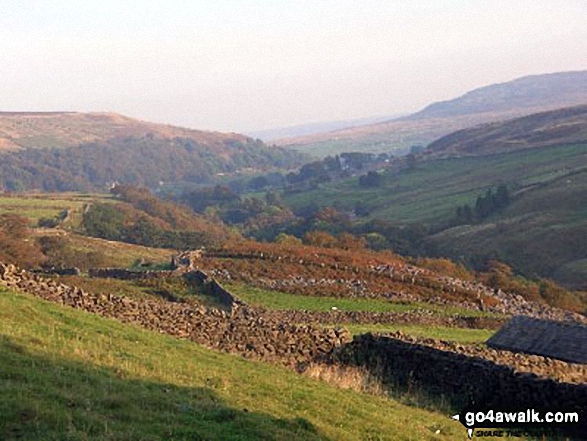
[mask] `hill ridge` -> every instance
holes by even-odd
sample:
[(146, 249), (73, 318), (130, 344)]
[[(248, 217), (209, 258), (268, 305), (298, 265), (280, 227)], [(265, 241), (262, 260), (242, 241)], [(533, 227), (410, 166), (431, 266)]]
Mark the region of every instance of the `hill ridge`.
[(388, 152), (407, 153), (413, 145), (424, 146), (452, 132), (484, 123), (509, 119), (564, 107), (587, 104), (587, 70), (530, 75), (501, 83), (493, 84), (474, 89), (454, 99), (432, 103), (421, 110), (410, 115), (373, 124), (353, 127), (311, 135), (275, 140), (276, 144), (289, 147), (318, 156), (337, 154), (346, 151), (356, 151), (377, 153)]
[(562, 145), (587, 143), (587, 104), (541, 112), (512, 119), (501, 122), (491, 122), (453, 132), (435, 141), (428, 146), (427, 153), (434, 155), (478, 155), (495, 154), (524, 149)]

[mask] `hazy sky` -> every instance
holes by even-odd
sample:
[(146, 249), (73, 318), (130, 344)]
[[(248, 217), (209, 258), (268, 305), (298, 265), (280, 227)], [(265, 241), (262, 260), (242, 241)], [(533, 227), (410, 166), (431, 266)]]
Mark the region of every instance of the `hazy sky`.
[(113, 111), (148, 120), (222, 131), (246, 131), (314, 122), (401, 113), (417, 110), (430, 102), (453, 97), (480, 86), (537, 73), (587, 69), (587, 0), (461, 0), (381, 0), (348, 1), (344, 0), (212, 0), (208, 1), (154, 0), (0, 0), (0, 110), (54, 110)]

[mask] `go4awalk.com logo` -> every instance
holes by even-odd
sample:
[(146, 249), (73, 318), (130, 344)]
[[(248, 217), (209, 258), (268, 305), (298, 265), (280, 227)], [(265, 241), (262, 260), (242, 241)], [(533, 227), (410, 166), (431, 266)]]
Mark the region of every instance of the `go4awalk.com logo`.
[(562, 434), (570, 435), (582, 433), (586, 428), (586, 420), (582, 418), (581, 412), (564, 410), (548, 410), (526, 409), (519, 410), (473, 409), (465, 409), (461, 413), (451, 416), (454, 420), (458, 421), (466, 428), (469, 438), (476, 437), (522, 437), (558, 435)]

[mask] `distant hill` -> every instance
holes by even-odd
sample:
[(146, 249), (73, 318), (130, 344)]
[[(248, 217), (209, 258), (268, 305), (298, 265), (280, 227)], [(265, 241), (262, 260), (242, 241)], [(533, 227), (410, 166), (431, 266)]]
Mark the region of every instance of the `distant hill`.
[(480, 155), (501, 153), (523, 149), (559, 145), (582, 143), (587, 143), (587, 106), (583, 105), (539, 113), (502, 122), (496, 122), (458, 131), (441, 138), (429, 145), (428, 150), (431, 154), (466, 155)]
[(392, 116), (384, 117), (373, 117), (348, 120), (343, 120), (311, 123), (271, 129), (249, 132), (247, 134), (255, 138), (259, 138), (266, 142), (285, 138), (302, 136), (333, 131), (338, 130), (377, 123), (390, 120)]
[(405, 118), (411, 120), (430, 118), (443, 118), (469, 114), (475, 114), (491, 112), (499, 112), (522, 111), (527, 108), (532, 114), (536, 108), (546, 107), (550, 108), (563, 107), (570, 105), (587, 103), (587, 71), (577, 71), (527, 76), (511, 81), (479, 88), (471, 91), (455, 99), (434, 103), (426, 107), (422, 110)]
[(276, 144), (289, 147), (317, 156), (324, 156), (345, 151), (384, 152), (407, 153), (413, 144), (425, 146), (433, 141), (452, 132), (487, 122), (500, 121), (558, 108), (587, 104), (587, 71), (578, 71), (528, 76), (505, 83), (492, 85), (476, 89), (452, 100), (434, 103), (414, 114), (385, 122), (306, 136), (288, 138), (277, 140)]
[(233, 133), (210, 132), (142, 121), (114, 113), (45, 112), (0, 112), (0, 148), (7, 150), (19, 150), (25, 148), (65, 148), (91, 142), (103, 142), (131, 138), (154, 137), (166, 139), (185, 138), (204, 145), (214, 145), (221, 146), (224, 141), (248, 142), (248, 137)]
[(86, 113), (64, 112), (36, 113), (0, 112), (0, 190), (89, 190), (104, 189), (114, 182), (129, 183), (153, 188), (163, 184), (191, 183), (196, 184), (213, 182), (217, 176), (236, 173), (250, 173), (278, 168), (292, 168), (304, 162), (304, 157), (296, 152), (269, 146), (241, 134), (209, 132), (141, 121), (111, 113)]

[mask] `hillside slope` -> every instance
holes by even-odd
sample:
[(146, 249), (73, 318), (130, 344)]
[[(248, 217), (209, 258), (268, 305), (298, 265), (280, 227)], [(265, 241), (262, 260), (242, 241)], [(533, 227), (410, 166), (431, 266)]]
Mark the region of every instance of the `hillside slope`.
[(409, 407), (396, 401), (340, 389), (299, 375), (287, 369), (207, 349), (193, 343), (103, 318), (0, 288), (0, 398), (0, 438), (5, 439), (154, 440), (158, 439), (271, 440), (309, 439), (322, 440), (380, 439), (385, 440), (432, 439), (467, 439), (462, 427), (440, 413)]
[(426, 239), (427, 247), (435, 254), (465, 260), (469, 263), (475, 264), (491, 258), (505, 261), (526, 275), (532, 277), (540, 276), (553, 279), (572, 289), (587, 289), (587, 201), (587, 168), (530, 187), (514, 196), (510, 206), (479, 224), (457, 226), (434, 235)]
[[(419, 238), (414, 239), (411, 247), (395, 248), (397, 252), (446, 256), (478, 266), (492, 258), (503, 260), (528, 276), (549, 277), (568, 287), (584, 288), (587, 277), (586, 231), (587, 221), (587, 202), (583, 176), (587, 167), (587, 143), (527, 148), (486, 155), (434, 156), (418, 158), (411, 168), (401, 163), (382, 173), (379, 185), (374, 187), (362, 187), (356, 178), (334, 183), (326, 183), (311, 191), (284, 193), (284, 199), (295, 211), (318, 205), (320, 207), (330, 206), (347, 213), (362, 213), (357, 223), (383, 221), (400, 228), (419, 226)], [(471, 220), (471, 225), (463, 225), (439, 232), (452, 226), (459, 207), (466, 205), (474, 211), (478, 199), (491, 189), (495, 192), (499, 185), (506, 185), (511, 195), (511, 202), (507, 209), (496, 212), (482, 220)], [(429, 232), (437, 233), (428, 240), (421, 241)]]
[(580, 71), (528, 76), (505, 83), (492, 85), (476, 89), (452, 100), (435, 103), (412, 115), (385, 122), (307, 136), (277, 140), (277, 144), (318, 156), (324, 156), (345, 151), (388, 152), (406, 153), (413, 145), (425, 146), (436, 139), (458, 130), (484, 123), (509, 119), (544, 111), (587, 103), (587, 71)]
[(24, 148), (65, 148), (85, 143), (100, 142), (117, 139), (121, 140), (128, 137), (137, 138), (148, 136), (162, 138), (188, 138), (195, 142), (205, 145), (214, 145), (221, 146), (224, 141), (248, 142), (246, 136), (233, 133), (210, 132), (142, 121), (114, 113), (105, 113), (93, 112), (89, 113), (71, 112), (0, 112), (0, 147), (6, 150), (18, 150)]
[(431, 154), (458, 155), (480, 155), (501, 153), (529, 148), (535, 148), (556, 145), (587, 143), (587, 106), (577, 106), (544, 112), (502, 122), (496, 122), (458, 131), (441, 138), (429, 145), (428, 150)]
[(0, 113), (0, 190), (92, 190), (108, 188), (113, 182), (129, 183), (153, 188), (165, 184), (171, 184), (212, 182), (220, 175), (236, 173), (249, 173), (276, 168), (289, 168), (303, 163), (303, 157), (297, 153), (279, 148), (270, 148), (259, 141), (242, 135), (200, 131), (140, 121), (115, 114), (93, 113)]

